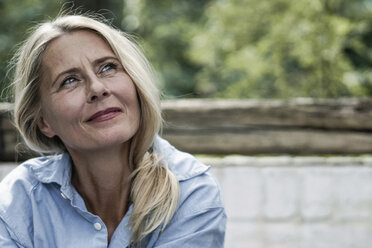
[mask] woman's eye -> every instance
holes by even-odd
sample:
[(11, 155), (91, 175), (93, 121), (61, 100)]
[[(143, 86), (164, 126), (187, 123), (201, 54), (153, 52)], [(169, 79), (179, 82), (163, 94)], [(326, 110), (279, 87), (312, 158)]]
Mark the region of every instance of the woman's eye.
[(109, 63), (105, 65), (104, 66), (101, 71), (103, 73), (113, 69), (116, 69), (116, 65), (112, 63)]
[(73, 83), (77, 81), (79, 81), (74, 77), (70, 77), (66, 78), (62, 83), (62, 86), (68, 85)]

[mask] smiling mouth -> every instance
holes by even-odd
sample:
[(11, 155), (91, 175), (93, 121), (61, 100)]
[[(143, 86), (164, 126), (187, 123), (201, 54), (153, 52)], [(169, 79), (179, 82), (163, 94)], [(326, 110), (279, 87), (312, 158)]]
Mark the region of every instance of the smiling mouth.
[(100, 111), (99, 111), (90, 117), (87, 121), (88, 122), (100, 122), (112, 119), (113, 118), (114, 118), (122, 112), (120, 108), (107, 108), (107, 109)]

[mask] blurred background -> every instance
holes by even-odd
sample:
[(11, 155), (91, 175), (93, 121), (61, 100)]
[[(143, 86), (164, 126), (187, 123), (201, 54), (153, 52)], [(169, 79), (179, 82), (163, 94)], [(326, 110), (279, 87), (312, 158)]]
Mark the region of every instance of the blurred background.
[(23, 0), (0, 0), (0, 179), (24, 160), (35, 155), (25, 148), (11, 121), (12, 99), (9, 85), (12, 73), (9, 62), (17, 47), (27, 36), (31, 27), (42, 21), (51, 19), (64, 11), (101, 13), (115, 26), (131, 34), (141, 46), (154, 68), (163, 94), (162, 108), (166, 122), (162, 135), (179, 149), (192, 153), (211, 167), (221, 186), (228, 216), (226, 248), (372, 248), (372, 242), (372, 4), (372, 0), (182, 0), (87, 0), (71, 1)]
[[(1, 89), (5, 89), (10, 79), (6, 77), (7, 64), (15, 50), (15, 46), (27, 37), (27, 30), (38, 22), (55, 17), (63, 9), (78, 9), (82, 12), (91, 11), (100, 13), (112, 21), (115, 26), (135, 36), (158, 73), (160, 83), (166, 98), (276, 98), (309, 97), (325, 98), (333, 97), (368, 96), (372, 95), (372, 0), (300, 0), (296, 1), (286, 0), (263, 1), (259, 0), (100, 0), (54, 1), (38, 0), (0, 0), (0, 14), (2, 18), (0, 25), (0, 69)], [(3, 94), (2, 101), (8, 100), (8, 94)]]

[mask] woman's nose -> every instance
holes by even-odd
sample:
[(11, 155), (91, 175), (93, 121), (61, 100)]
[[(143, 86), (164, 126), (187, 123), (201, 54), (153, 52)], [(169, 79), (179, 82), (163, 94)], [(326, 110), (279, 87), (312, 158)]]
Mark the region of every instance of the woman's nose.
[(99, 78), (95, 77), (89, 79), (88, 88), (88, 102), (94, 102), (102, 99), (103, 98), (107, 97), (111, 94), (110, 91), (103, 82)]

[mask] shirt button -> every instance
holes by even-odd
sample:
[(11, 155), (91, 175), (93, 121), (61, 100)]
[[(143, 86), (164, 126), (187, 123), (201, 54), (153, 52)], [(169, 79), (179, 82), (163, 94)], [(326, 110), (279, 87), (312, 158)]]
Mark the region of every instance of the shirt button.
[(98, 223), (94, 223), (94, 228), (98, 231), (100, 231), (102, 227), (100, 223), (96, 222)]
[(66, 195), (63, 193), (61, 193), (61, 196), (65, 199), (67, 199)]

